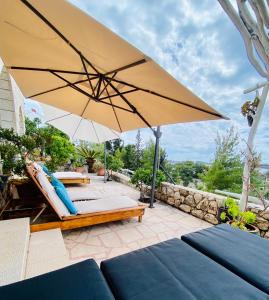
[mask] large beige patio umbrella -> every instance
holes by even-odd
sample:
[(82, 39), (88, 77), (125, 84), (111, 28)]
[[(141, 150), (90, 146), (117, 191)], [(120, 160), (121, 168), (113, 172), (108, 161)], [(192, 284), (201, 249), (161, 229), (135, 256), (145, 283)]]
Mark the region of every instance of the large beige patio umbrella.
[[(183, 122), (187, 122), (220, 119), (224, 117), (204, 102), (176, 80), (151, 59), (88, 15), (64, 0), (0, 0), (0, 55), (9, 71), (20, 87), (25, 97), (34, 99), (97, 122), (120, 132), (145, 127)], [(154, 192), (160, 132), (155, 130), (156, 143), (152, 185), (152, 200)]]
[(120, 132), (143, 127), (174, 123), (218, 119), (222, 118), (221, 114), (209, 106), (171, 76), (150, 58), (82, 11), (64, 0), (11, 0), (0, 0), (0, 55), (9, 71), (20, 87), (25, 97), (33, 99), (95, 121)]

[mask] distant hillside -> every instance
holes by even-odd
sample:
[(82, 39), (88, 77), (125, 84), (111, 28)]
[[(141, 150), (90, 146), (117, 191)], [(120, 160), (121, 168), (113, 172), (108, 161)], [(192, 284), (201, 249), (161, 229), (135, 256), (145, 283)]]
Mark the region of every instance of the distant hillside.
[[(169, 163), (174, 164), (186, 162), (187, 161), (180, 161), (172, 160), (168, 160)], [(207, 162), (201, 161), (194, 161), (192, 162), (197, 163), (204, 164), (209, 166), (212, 164)], [(192, 160), (187, 160), (190, 161)]]

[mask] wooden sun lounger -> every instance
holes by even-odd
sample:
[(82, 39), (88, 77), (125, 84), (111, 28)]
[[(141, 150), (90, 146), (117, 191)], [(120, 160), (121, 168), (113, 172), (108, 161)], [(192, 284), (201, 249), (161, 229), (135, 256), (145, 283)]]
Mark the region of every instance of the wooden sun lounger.
[(90, 178), (84, 177), (86, 178), (59, 178), (59, 179), (62, 183), (66, 185), (73, 184), (89, 184), (90, 182)]
[(30, 224), (31, 232), (46, 230), (50, 229), (59, 228), (62, 230), (68, 230), (76, 228), (99, 224), (109, 222), (127, 219), (133, 217), (138, 217), (138, 221), (141, 222), (145, 211), (146, 205), (139, 205), (135, 207), (113, 210), (104, 211), (100, 212), (83, 214), (77, 215), (63, 216), (59, 215), (56, 208), (54, 204), (48, 196), (46, 192), (39, 183), (36, 177), (38, 170), (35, 169), (34, 165), (31, 164), (26, 167), (29, 176), (37, 186), (52, 208), (58, 216), (60, 220), (46, 223), (36, 224)]
[(74, 184), (89, 184), (90, 182), (90, 178), (82, 175), (81, 173), (75, 172), (57, 172), (52, 174), (65, 185)]

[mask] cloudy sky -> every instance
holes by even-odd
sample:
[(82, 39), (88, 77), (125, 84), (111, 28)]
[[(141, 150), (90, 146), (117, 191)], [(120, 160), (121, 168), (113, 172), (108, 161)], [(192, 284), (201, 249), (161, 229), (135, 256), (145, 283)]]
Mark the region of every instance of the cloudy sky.
[[(194, 160), (209, 161), (213, 159), (215, 146), (214, 141), (217, 131), (224, 132), (232, 125), (239, 131), (243, 147), (249, 129), (246, 122), (240, 113), (240, 107), (246, 100), (254, 98), (254, 95), (244, 96), (242, 92), (246, 88), (250, 87), (262, 80), (250, 64), (246, 56), (244, 47), (241, 37), (220, 6), (217, 1), (207, 0), (198, 1), (194, 0), (165, 0), (161, 1), (147, 0), (123, 0), (119, 1), (101, 0), (71, 0), (72, 3), (79, 7), (151, 57), (176, 78), (204, 100), (222, 113), (228, 116), (232, 121), (215, 121), (174, 125), (161, 127), (163, 133), (161, 144), (166, 150), (170, 160)], [(256, 150), (262, 153), (263, 162), (269, 162), (269, 137), (267, 116), (269, 109), (267, 104), (259, 129), (256, 140)], [(134, 143), (136, 132), (124, 134), (125, 143)], [(146, 129), (141, 131), (144, 142), (153, 136), (150, 130)]]

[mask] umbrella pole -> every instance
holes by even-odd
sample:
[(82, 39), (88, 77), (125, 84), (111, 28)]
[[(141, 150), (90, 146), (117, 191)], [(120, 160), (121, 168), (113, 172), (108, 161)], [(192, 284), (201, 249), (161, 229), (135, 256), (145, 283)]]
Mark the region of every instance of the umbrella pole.
[(158, 166), (159, 156), (159, 143), (161, 136), (160, 125), (159, 127), (158, 125), (157, 130), (154, 130), (154, 134), (156, 139), (155, 144), (154, 162), (153, 165), (153, 175), (152, 179), (151, 192), (150, 203), (149, 208), (154, 208), (153, 202), (154, 204), (154, 198), (156, 183), (156, 178)]
[(106, 167), (106, 142), (104, 142), (104, 171), (105, 169), (104, 174), (104, 183), (106, 183), (106, 170), (107, 172)]

